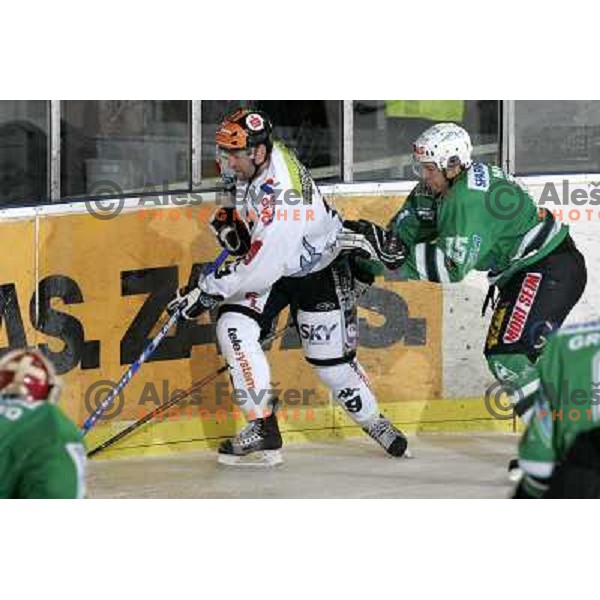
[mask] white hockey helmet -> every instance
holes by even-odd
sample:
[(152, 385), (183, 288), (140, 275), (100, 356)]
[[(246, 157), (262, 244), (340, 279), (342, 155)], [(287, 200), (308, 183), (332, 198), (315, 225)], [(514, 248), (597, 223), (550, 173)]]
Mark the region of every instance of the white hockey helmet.
[(465, 170), (472, 165), (472, 144), (468, 132), (463, 128), (453, 123), (439, 123), (429, 128), (417, 138), (413, 145), (413, 169), (416, 175), (421, 176), (421, 164), (426, 163), (434, 163), (442, 172), (451, 167), (462, 166)]

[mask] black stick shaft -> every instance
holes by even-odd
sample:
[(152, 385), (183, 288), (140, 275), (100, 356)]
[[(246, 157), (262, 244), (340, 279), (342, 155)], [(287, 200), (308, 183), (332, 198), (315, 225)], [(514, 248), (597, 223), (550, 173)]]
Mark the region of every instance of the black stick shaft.
[(228, 370), (228, 366), (223, 364), (217, 371), (201, 380), (180, 394), (175, 396), (169, 400), (148, 413), (124, 429), (102, 443), (87, 454), (89, 458), (111, 446), (119, 441), (146, 423), (160, 415), (166, 410), (173, 406), (195, 391), (197, 391), (215, 379), (222, 373)]
[[(228, 365), (223, 365), (218, 370), (199, 381), (194, 383), (191, 387), (165, 402), (113, 436), (109, 438), (87, 453), (87, 457), (90, 458), (111, 446), (156, 417), (188, 396), (193, 392), (199, 390), (215, 379), (222, 373), (228, 370)], [(263, 346), (282, 336), (287, 331), (288, 327), (285, 327), (263, 341)]]

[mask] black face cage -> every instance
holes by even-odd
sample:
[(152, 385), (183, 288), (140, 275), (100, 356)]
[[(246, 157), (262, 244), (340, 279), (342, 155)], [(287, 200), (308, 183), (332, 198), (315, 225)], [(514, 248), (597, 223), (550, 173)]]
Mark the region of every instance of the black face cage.
[(450, 157), (448, 160), (446, 169), (451, 168), (457, 167), (462, 165), (461, 161), (458, 155), (457, 155)]

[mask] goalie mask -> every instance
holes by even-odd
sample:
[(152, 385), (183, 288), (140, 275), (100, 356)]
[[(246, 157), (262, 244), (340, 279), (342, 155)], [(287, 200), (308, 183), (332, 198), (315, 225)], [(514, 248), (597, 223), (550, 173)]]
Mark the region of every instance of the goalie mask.
[(472, 145), (470, 137), (467, 131), (454, 123), (439, 123), (426, 130), (413, 144), (413, 171), (421, 180), (422, 176), (422, 165), (426, 163), (435, 164), (445, 175), (448, 168), (461, 167), (468, 170), (472, 163)]
[(60, 392), (60, 381), (56, 375), (53, 365), (39, 350), (17, 350), (7, 353), (0, 361), (0, 396), (18, 397), (30, 401), (47, 401), (53, 404), (57, 403)]

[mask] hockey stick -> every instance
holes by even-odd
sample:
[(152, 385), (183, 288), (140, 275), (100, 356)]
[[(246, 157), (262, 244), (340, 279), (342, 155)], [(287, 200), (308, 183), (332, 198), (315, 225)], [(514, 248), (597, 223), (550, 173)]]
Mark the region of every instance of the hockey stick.
[[(222, 373), (228, 370), (228, 365), (224, 364), (218, 370), (195, 383), (189, 388), (174, 396), (127, 427), (113, 436), (101, 443), (100, 445), (88, 452), (87, 457), (89, 458), (111, 446), (176, 404), (194, 392), (199, 390), (218, 377)], [(261, 344), (263, 347), (269, 343), (279, 338), (285, 334), (292, 325), (287, 326), (267, 337)]]
[(228, 370), (228, 366), (224, 365), (212, 374), (193, 384), (193, 386), (184, 391), (179, 395), (177, 395), (148, 413), (92, 450), (88, 452), (87, 457), (89, 458), (111, 446), (119, 441), (149, 421), (153, 419), (192, 393), (199, 390), (216, 378), (222, 373)]
[[(89, 430), (93, 427), (98, 420), (108, 409), (112, 404), (117, 396), (129, 382), (137, 372), (141, 366), (154, 352), (158, 346), (166, 336), (173, 325), (177, 322), (180, 317), (180, 310), (176, 310), (169, 318), (152, 341), (147, 345), (138, 359), (133, 363), (104, 400), (103, 400), (92, 414), (88, 416), (81, 429), (82, 435), (86, 435)], [(230, 254), (227, 250), (223, 250), (214, 262), (206, 268), (204, 273), (208, 274), (218, 269)]]

